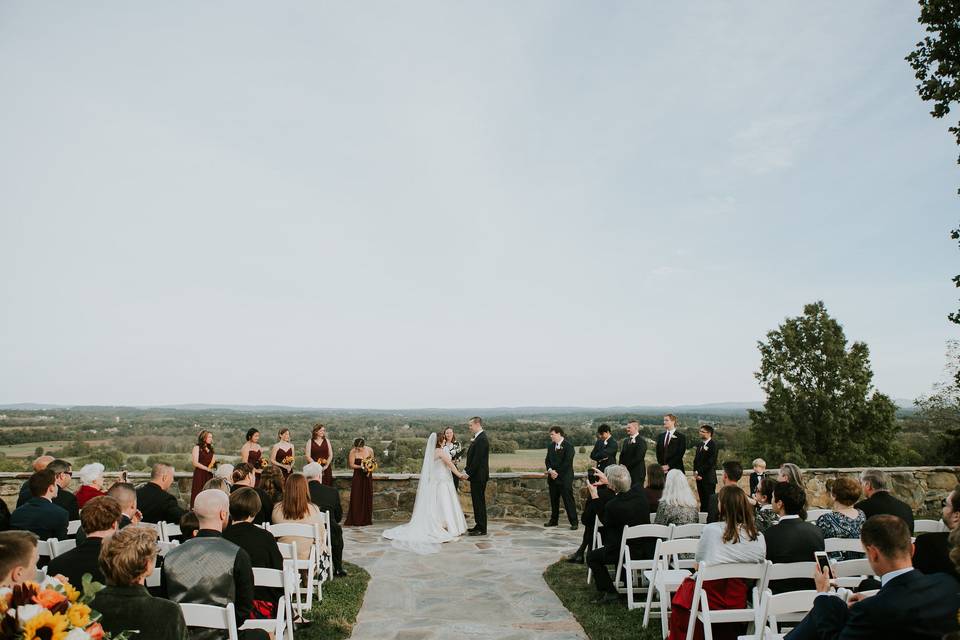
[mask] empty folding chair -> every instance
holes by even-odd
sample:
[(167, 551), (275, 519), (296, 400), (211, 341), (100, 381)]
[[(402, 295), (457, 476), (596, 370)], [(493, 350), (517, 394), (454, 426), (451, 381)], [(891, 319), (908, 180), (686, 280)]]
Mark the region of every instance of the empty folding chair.
[(182, 532), (178, 524), (169, 523), (162, 520), (159, 524), (161, 541), (166, 542), (171, 542), (172, 538), (182, 536)]
[(226, 630), (229, 640), (238, 640), (238, 633), (235, 616), (234, 605), (229, 602), (224, 608), (211, 605), (179, 603), (187, 626)]
[(76, 548), (77, 545), (76, 540), (70, 539), (60, 541), (54, 538), (46, 540), (49, 547), (50, 559), (54, 558)]
[[(678, 589), (684, 580), (693, 573), (689, 570), (675, 567), (681, 554), (695, 553), (699, 542), (696, 538), (680, 538), (667, 540), (658, 539), (652, 569), (643, 571), (643, 576), (649, 583), (643, 621), (643, 626), (648, 627), (654, 592), (656, 592), (659, 600), (659, 614), (661, 621), (661, 629), (663, 638), (667, 638), (668, 630), (669, 605), (673, 594)], [(630, 601), (630, 595), (628, 591), (628, 607), (632, 608)]]
[[(614, 578), (614, 582), (619, 588), (621, 572), (622, 572), (629, 604), (633, 602), (634, 580), (635, 576), (640, 578), (642, 570), (653, 569), (653, 559), (632, 558), (629, 542), (652, 538), (669, 540), (672, 534), (672, 526), (651, 524), (624, 527), (622, 535), (617, 569)], [(644, 589), (641, 584), (639, 590), (642, 594)]]
[(293, 640), (293, 617), (291, 604), (296, 592), (295, 582), (299, 579), (296, 571), (291, 565), (283, 570), (253, 567), (254, 585), (258, 587), (268, 587), (282, 589), (284, 594), (278, 601), (275, 619), (250, 619), (245, 621), (240, 629), (248, 629), (257, 628), (272, 632), (275, 640)]
[(781, 638), (783, 622), (800, 620), (812, 609), (814, 600), (818, 593), (814, 590), (794, 591), (775, 595), (767, 588), (760, 600), (754, 622), (755, 630), (754, 634), (739, 636), (739, 640), (772, 640)]
[(767, 567), (766, 561), (755, 563), (739, 563), (713, 564), (706, 562), (700, 563), (696, 576), (696, 580), (691, 607), (686, 640), (693, 640), (697, 620), (702, 623), (705, 640), (713, 640), (712, 624), (739, 622), (749, 623), (755, 620), (756, 612), (754, 607), (747, 607), (740, 609), (728, 609), (712, 611), (709, 606), (708, 595), (704, 588), (704, 584), (713, 580), (736, 578), (747, 580), (757, 580), (759, 592), (767, 588), (765, 579)]

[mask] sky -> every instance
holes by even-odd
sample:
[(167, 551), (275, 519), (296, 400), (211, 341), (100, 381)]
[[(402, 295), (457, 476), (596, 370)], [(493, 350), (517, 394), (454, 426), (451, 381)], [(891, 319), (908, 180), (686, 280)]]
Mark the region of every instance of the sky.
[(931, 118), (904, 57), (922, 35), (915, 2), (862, 0), (841, 3), (445, 2), (42, 2), (6, 0), (0, 11), (0, 403), (117, 404), (230, 403), (364, 408), (659, 405), (759, 401), (757, 340), (817, 299), (843, 324), (848, 339), (868, 343), (877, 389), (895, 398), (914, 399), (943, 377), (945, 342), (958, 334), (945, 318), (959, 303), (950, 278), (960, 270), (957, 248), (947, 235), (958, 221), (959, 151), (944, 121)]

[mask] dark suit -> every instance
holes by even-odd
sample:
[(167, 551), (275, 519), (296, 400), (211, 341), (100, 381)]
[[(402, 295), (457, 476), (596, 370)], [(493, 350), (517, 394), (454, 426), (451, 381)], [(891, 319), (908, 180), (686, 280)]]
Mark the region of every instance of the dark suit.
[(30, 531), (37, 535), (41, 540), (56, 538), (60, 540), (66, 539), (69, 519), (67, 511), (45, 498), (39, 497), (33, 497), (11, 514), (10, 528)]
[(79, 509), (77, 500), (74, 494), (67, 490), (58, 487), (58, 492), (52, 501), (55, 505), (59, 506), (67, 511), (69, 520), (79, 520)]
[[(814, 562), (814, 551), (824, 551), (824, 538), (821, 530), (813, 524), (797, 518), (782, 519), (775, 525), (767, 529), (763, 534), (766, 542), (766, 558), (774, 563)], [(769, 586), (774, 594), (816, 588), (812, 579), (798, 578), (772, 581)]]
[(179, 524), (180, 520), (185, 512), (180, 506), (175, 496), (164, 490), (158, 485), (153, 482), (148, 482), (136, 490), (137, 496), (137, 507), (142, 512), (142, 522), (157, 523), (163, 521), (173, 524)]
[[(595, 465), (600, 471), (604, 471), (608, 465), (616, 463), (618, 449), (616, 441), (611, 437), (606, 440), (601, 438), (597, 439), (593, 448), (590, 454), (590, 458), (594, 461)], [(590, 482), (594, 482), (596, 479), (591, 468), (587, 475)]]
[[(598, 516), (603, 526), (601, 532), (604, 546), (587, 553), (587, 564), (593, 571), (598, 591), (616, 593), (612, 579), (606, 565), (615, 564), (618, 560), (624, 527), (649, 523), (650, 510), (643, 489), (638, 487), (626, 492), (618, 494), (607, 502)], [(646, 542), (631, 542), (631, 557), (636, 558), (646, 555)]]
[(695, 481), (702, 511), (708, 503), (709, 496), (715, 493), (717, 481), (716, 474), (716, 469), (718, 453), (718, 446), (712, 438), (708, 441), (697, 444), (693, 467), (695, 473), (703, 478)]
[(466, 465), (464, 471), (467, 475), (470, 483), (471, 498), (474, 512), (475, 530), (487, 533), (487, 521), (485, 497), (486, 486), (489, 479), (489, 443), (485, 431), (481, 432), (475, 436), (471, 445), (467, 450)]
[(573, 464), (575, 453), (574, 446), (565, 438), (559, 445), (551, 443), (547, 450), (545, 458), (545, 466), (548, 471), (553, 470), (558, 474), (555, 480), (548, 474), (547, 478), (551, 508), (550, 522), (557, 523), (559, 516), (559, 506), (560, 498), (563, 498), (564, 508), (571, 526), (576, 526), (578, 522), (573, 492), (573, 481), (574, 477)]
[(321, 511), (325, 511), (329, 515), (331, 528), (331, 548), (335, 573), (343, 570), (342, 557), (344, 545), (341, 525), (339, 524), (343, 516), (342, 507), (338, 491), (335, 487), (324, 485), (320, 482), (313, 480), (308, 483), (311, 500)]
[(950, 532), (936, 532), (919, 535), (916, 539), (913, 560), (913, 567), (923, 574), (946, 573), (960, 581), (960, 574), (949, 557), (950, 548), (948, 542)]
[(871, 497), (857, 503), (854, 508), (863, 511), (867, 518), (876, 515), (894, 515), (906, 521), (912, 533), (914, 526), (914, 517), (911, 509), (909, 505), (893, 496), (887, 491), (877, 491)]
[(762, 480), (765, 474), (756, 472), (752, 472), (749, 476), (749, 480), (750, 494), (751, 498), (754, 495), (759, 484)]
[(630, 473), (632, 486), (641, 486), (644, 484), (646, 471), (646, 463), (645, 458), (647, 447), (646, 441), (639, 433), (632, 444), (629, 436), (622, 441), (619, 457), (619, 464), (625, 466)]
[(85, 573), (90, 573), (94, 581), (105, 584), (105, 578), (98, 564), (98, 560), (102, 545), (102, 537), (91, 537), (86, 539), (74, 549), (50, 560), (47, 573), (52, 576), (59, 574), (66, 576), (70, 583), (78, 588), (82, 585), (82, 578)]
[[(246, 551), (250, 558), (251, 566), (254, 567), (283, 570), (283, 558), (275, 538), (271, 533), (251, 523), (241, 522), (229, 526), (222, 532), (222, 537)], [(283, 594), (283, 590), (267, 587), (254, 587), (254, 599), (276, 603)]]
[(11, 514), (4, 500), (0, 499), (0, 531), (7, 531), (10, 527), (10, 520)]
[(938, 640), (957, 628), (957, 612), (960, 607), (960, 585), (951, 577), (941, 574), (928, 576), (913, 570), (892, 579), (876, 594), (848, 607), (840, 598), (833, 596), (818, 596), (811, 611), (792, 632), (786, 636), (788, 640), (904, 640), (923, 639)]
[(602, 512), (606, 504), (616, 495), (605, 484), (597, 487), (598, 498), (594, 499), (589, 499), (584, 506), (584, 509), (581, 515), (581, 523), (585, 526), (582, 541), (581, 548), (587, 551), (591, 550), (593, 537), (594, 527), (598, 514)]
[(671, 469), (677, 469), (685, 473), (683, 457), (686, 451), (686, 443), (685, 436), (677, 430), (674, 430), (669, 443), (665, 447), (665, 442), (667, 435), (666, 431), (662, 433), (657, 437), (656, 446), (656, 455), (658, 463), (662, 465), (666, 465)]

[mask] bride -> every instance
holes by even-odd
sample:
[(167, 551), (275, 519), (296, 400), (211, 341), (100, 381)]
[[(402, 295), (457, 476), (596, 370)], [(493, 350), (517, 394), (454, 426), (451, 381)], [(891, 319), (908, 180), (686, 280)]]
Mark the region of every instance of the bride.
[(467, 529), (466, 522), (452, 477), (453, 474), (462, 479), (464, 475), (458, 471), (447, 452), (441, 447), (442, 441), (434, 432), (427, 441), (414, 508), (410, 521), (406, 524), (385, 530), (382, 536), (395, 542), (394, 546), (424, 554), (439, 552), (439, 544), (453, 540), (465, 533)]

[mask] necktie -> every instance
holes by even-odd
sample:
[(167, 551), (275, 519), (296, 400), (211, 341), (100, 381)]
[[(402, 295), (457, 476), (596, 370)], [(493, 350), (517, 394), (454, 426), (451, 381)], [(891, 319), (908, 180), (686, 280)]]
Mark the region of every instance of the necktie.
[(664, 446), (665, 448), (668, 447), (671, 437), (671, 432), (668, 431), (666, 434)]

